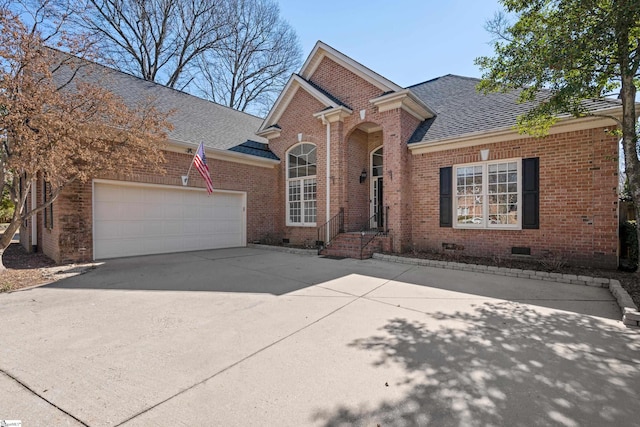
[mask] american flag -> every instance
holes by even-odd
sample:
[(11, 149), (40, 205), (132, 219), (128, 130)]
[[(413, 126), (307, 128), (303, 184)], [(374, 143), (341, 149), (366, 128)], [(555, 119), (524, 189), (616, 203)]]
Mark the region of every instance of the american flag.
[(195, 155), (193, 161), (196, 168), (199, 172), (203, 178), (206, 184), (208, 194), (212, 194), (213, 190), (213, 185), (210, 174), (209, 168), (207, 164), (204, 149), (203, 143), (201, 142)]

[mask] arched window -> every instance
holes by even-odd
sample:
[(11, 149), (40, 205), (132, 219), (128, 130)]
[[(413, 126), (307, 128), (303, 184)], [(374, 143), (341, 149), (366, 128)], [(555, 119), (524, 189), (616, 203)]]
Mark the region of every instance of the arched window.
[(316, 226), (317, 201), (316, 160), (316, 145), (308, 143), (302, 143), (291, 148), (287, 155), (287, 225), (306, 226)]

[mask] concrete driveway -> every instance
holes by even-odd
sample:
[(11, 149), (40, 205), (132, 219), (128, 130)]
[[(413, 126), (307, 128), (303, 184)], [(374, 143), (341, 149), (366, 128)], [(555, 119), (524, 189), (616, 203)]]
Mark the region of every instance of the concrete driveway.
[(371, 426), (446, 425), (571, 426), (638, 425), (637, 398), (640, 392), (640, 332), (622, 326), (618, 308), (606, 289), (364, 260), (334, 260), (247, 248), (112, 260), (94, 271), (41, 288), (0, 295), (0, 419), (22, 420), (24, 426), (79, 425), (102, 426), (249, 426), (354, 425)]

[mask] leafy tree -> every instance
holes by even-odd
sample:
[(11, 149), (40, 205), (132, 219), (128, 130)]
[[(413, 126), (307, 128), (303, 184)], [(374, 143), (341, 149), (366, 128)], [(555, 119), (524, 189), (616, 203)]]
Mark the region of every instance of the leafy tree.
[[(147, 167), (161, 171), (163, 159), (161, 144), (166, 138), (165, 132), (169, 127), (165, 114), (156, 111), (150, 103), (127, 107), (121, 99), (99, 86), (89, 83), (91, 73), (100, 68), (80, 58), (45, 46), (43, 42), (55, 40), (76, 55), (91, 55), (90, 44), (86, 38), (66, 34), (60, 30), (60, 25), (48, 26), (54, 32), (45, 34), (40, 31), (40, 24), (46, 20), (47, 8), (38, 9), (36, 14), (31, 16), (29, 25), (5, 5), (0, 5), (0, 185), (2, 189), (8, 188), (15, 206), (15, 210), (8, 228), (0, 238), (0, 257), (23, 222), (50, 205), (67, 186), (75, 181), (86, 182), (98, 173), (130, 173), (134, 167)], [(27, 206), (26, 202), (34, 179), (43, 179), (51, 185), (51, 193), (46, 203), (40, 198), (38, 206)]]
[(0, 201), (0, 222), (5, 223), (10, 221), (13, 216), (15, 208), (9, 189), (6, 186), (2, 192), (2, 198)]
[(250, 109), (260, 113), (268, 110), (292, 73), (298, 69), (301, 63), (301, 51), (296, 34), (292, 27), (281, 18), (278, 5), (270, 0), (228, 0), (229, 8), (229, 35), (213, 49), (205, 53), (200, 59), (199, 76), (194, 82), (204, 96), (214, 101), (242, 111)]
[[(504, 14), (498, 14), (486, 27), (495, 37), (495, 57), (479, 57), (475, 62), (485, 71), (479, 89), (485, 91), (506, 91), (523, 88), (519, 95), (522, 101), (540, 100), (540, 104), (518, 119), (520, 130), (535, 134), (544, 134), (554, 122), (557, 114), (569, 112), (578, 118), (589, 114), (583, 101), (617, 93), (622, 105), (622, 117), (609, 117), (617, 122), (623, 146), (625, 170), (631, 195), (636, 205), (636, 216), (640, 219), (640, 163), (637, 150), (638, 136), (636, 129), (636, 91), (640, 84), (640, 0), (501, 0), (507, 13), (516, 17), (515, 23), (509, 24)], [(542, 89), (546, 89), (548, 96), (541, 100), (537, 97)]]

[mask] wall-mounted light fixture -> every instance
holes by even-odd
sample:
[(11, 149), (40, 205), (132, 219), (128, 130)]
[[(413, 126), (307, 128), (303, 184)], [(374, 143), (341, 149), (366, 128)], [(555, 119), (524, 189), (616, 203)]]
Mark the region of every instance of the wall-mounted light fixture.
[(489, 154), (490, 150), (488, 149), (482, 149), (484, 150), (480, 150), (480, 153), (481, 161), (487, 161), (489, 157)]
[(186, 153), (189, 154), (193, 154), (193, 149), (191, 148), (187, 148)]
[(361, 185), (367, 178), (367, 171), (364, 167), (359, 177), (359, 181)]

